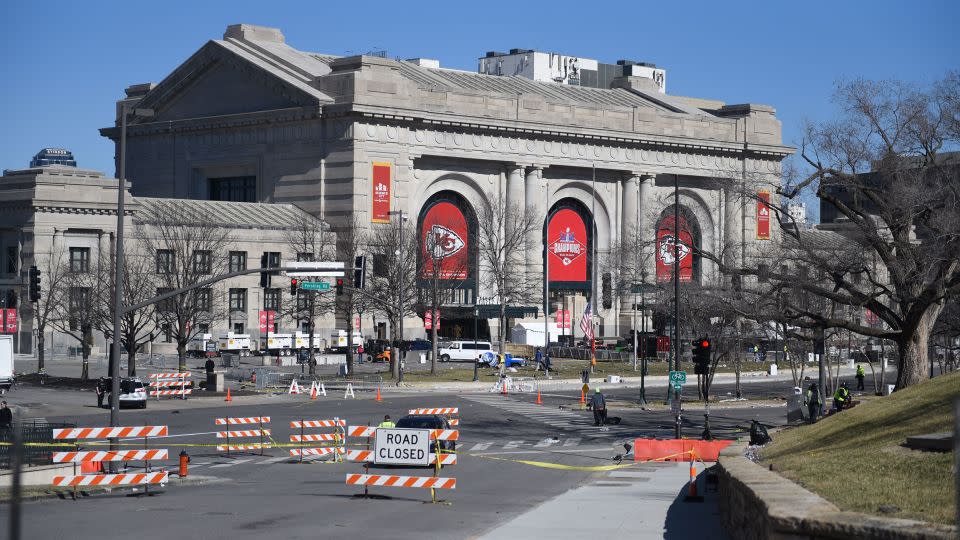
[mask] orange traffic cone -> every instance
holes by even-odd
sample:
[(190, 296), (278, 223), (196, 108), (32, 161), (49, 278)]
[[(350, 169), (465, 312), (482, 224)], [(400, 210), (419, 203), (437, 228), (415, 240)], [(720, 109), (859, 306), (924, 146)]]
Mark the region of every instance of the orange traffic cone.
[(691, 453), (690, 457), (689, 480), (689, 490), (688, 495), (683, 499), (688, 502), (701, 502), (704, 500), (702, 496), (698, 496), (697, 489), (696, 454)]
[(311, 392), (310, 399), (312, 400), (316, 400), (317, 398), (317, 388), (315, 384), (313, 384), (311, 388)]
[(232, 402), (231, 393), (231, 392), (230, 388), (227, 388), (227, 392), (225, 400), (227, 402)]
[(501, 383), (502, 385), (502, 395), (507, 396), (508, 394), (507, 388), (507, 384), (505, 379), (503, 379)]
[(582, 389), (581, 392), (580, 404), (584, 406), (586, 402), (585, 399), (585, 393)]
[(538, 386), (538, 390), (536, 404), (542, 404), (541, 395), (541, 393), (539, 388)]
[(378, 385), (377, 389), (375, 401), (380, 402), (382, 401), (381, 394), (381, 390), (379, 386)]

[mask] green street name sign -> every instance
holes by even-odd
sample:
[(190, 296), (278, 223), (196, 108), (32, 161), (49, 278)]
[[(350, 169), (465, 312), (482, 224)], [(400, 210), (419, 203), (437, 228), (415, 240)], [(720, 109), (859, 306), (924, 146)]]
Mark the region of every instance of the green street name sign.
[(299, 282), (299, 290), (314, 291), (321, 291), (330, 289), (330, 284), (326, 282)]
[(685, 384), (686, 382), (686, 371), (671, 371), (669, 375), (669, 379), (671, 384), (675, 386)]

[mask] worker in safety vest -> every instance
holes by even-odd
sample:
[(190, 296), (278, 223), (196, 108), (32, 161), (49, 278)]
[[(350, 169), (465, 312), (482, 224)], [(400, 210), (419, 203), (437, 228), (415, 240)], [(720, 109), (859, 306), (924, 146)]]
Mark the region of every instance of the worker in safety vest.
[(864, 391), (864, 383), (865, 373), (862, 365), (858, 364), (856, 367), (857, 391)]
[(396, 424), (395, 423), (391, 421), (391, 417), (389, 415), (385, 415), (383, 421), (377, 426), (380, 428), (395, 428)]
[(850, 392), (846, 387), (846, 383), (842, 383), (840, 387), (835, 392), (833, 398), (833, 409), (837, 412), (842, 411), (845, 406), (849, 404)]

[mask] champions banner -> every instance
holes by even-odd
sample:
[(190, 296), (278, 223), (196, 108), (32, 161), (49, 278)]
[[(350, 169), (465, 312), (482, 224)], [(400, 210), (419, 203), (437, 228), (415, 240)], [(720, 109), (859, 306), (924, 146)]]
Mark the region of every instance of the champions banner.
[(424, 217), (421, 227), (421, 245), (423, 266), (420, 273), (421, 279), (432, 279), (435, 271), (438, 279), (466, 279), (468, 275), (469, 261), (467, 222), (462, 211), (450, 202), (442, 201), (431, 206)]
[(372, 166), (372, 216), (371, 221), (375, 223), (390, 223), (391, 172), (392, 164), (383, 162), (374, 162)]
[(586, 226), (581, 216), (575, 210), (564, 208), (557, 211), (551, 218), (547, 230), (549, 266), (549, 281), (554, 282), (587, 282), (587, 251), (589, 246)]
[(770, 240), (770, 210), (769, 206), (770, 198), (770, 192), (761, 190), (758, 194), (757, 209), (757, 239), (762, 240)]
[[(673, 215), (667, 215), (660, 223), (657, 234), (656, 278), (659, 283), (673, 280), (673, 270), (675, 258), (675, 220)], [(688, 282), (692, 280), (693, 272), (692, 236), (686, 222), (685, 218), (681, 216), (679, 224), (679, 235), (680, 239), (676, 253), (679, 257), (679, 278), (681, 282)]]

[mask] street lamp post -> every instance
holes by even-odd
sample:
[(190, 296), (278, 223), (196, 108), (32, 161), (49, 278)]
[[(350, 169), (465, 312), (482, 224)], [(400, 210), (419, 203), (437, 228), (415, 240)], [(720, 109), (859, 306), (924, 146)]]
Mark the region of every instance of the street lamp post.
[(645, 294), (646, 292), (646, 280), (647, 274), (644, 269), (641, 273), (641, 324), (643, 339), (642, 338), (641, 371), (641, 380), (639, 405), (646, 406), (645, 387), (645, 377), (647, 370), (647, 354), (646, 347), (647, 343), (646, 328)]
[[(475, 355), (478, 349), (477, 345), (478, 339), (478, 326), (479, 308), (475, 302), (474, 309), (474, 347)], [(478, 368), (479, 362), (479, 357), (474, 359), (473, 374), (473, 381), (476, 382), (479, 380)]]

